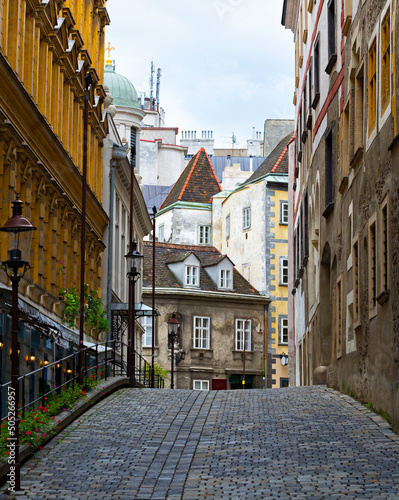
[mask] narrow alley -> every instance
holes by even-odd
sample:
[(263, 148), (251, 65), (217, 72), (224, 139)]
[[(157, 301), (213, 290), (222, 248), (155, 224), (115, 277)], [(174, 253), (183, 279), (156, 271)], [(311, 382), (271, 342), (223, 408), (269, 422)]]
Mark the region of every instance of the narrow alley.
[(96, 405), (61, 433), (22, 468), (23, 499), (31, 499), (192, 499), (353, 498), (399, 499), (399, 438), (384, 420), (348, 396), (324, 387), (302, 387), (270, 390), (224, 391), (200, 391), (129, 389), (120, 390)]

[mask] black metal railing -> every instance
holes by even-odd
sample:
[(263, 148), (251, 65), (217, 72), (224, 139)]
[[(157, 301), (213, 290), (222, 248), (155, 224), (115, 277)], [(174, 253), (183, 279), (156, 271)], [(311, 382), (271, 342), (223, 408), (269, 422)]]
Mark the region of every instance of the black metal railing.
[[(77, 350), (71, 354), (18, 377), (19, 391), (19, 399), (18, 404), (24, 418), (26, 410), (42, 405), (44, 408), (46, 400), (63, 389), (78, 383), (79, 379), (79, 359), (80, 351)], [(86, 384), (90, 384), (90, 379), (107, 379), (110, 375), (117, 376), (127, 376), (127, 346), (115, 340), (96, 344), (84, 348), (84, 375)], [(151, 387), (151, 365), (136, 351), (136, 382), (146, 387)], [(8, 387), (12, 387), (10, 381), (0, 385), (0, 413), (2, 421), (7, 415), (7, 408), (6, 403)], [(164, 388), (164, 381), (161, 376), (155, 375), (154, 388)]]

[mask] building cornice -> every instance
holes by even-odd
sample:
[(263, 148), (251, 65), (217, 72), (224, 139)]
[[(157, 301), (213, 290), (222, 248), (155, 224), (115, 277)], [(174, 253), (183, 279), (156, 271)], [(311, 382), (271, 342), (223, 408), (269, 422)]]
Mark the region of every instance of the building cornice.
[[(268, 297), (261, 295), (252, 295), (218, 291), (209, 291), (198, 289), (168, 288), (155, 287), (155, 294), (158, 296), (169, 296), (178, 297), (195, 300), (208, 299), (213, 300), (217, 299), (225, 301), (247, 301), (262, 305), (268, 305), (271, 301)], [(143, 287), (143, 294), (152, 294), (152, 287)]]

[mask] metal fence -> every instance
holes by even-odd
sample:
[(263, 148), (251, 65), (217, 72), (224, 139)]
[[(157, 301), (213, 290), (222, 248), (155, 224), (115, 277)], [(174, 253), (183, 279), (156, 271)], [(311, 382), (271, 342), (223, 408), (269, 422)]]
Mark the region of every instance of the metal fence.
[[(39, 405), (45, 406), (46, 400), (63, 389), (79, 382), (79, 363), (80, 349), (65, 357), (56, 360), (28, 373), (18, 377), (19, 409), (24, 417), (26, 411)], [(84, 348), (84, 375), (86, 382), (91, 379), (106, 379), (110, 376), (127, 376), (127, 356), (128, 350), (126, 344), (113, 340), (101, 343)], [(145, 387), (151, 387), (151, 365), (136, 351), (136, 364), (135, 377), (138, 384)], [(12, 381), (0, 385), (0, 414), (3, 421), (7, 415), (7, 406), (3, 401), (7, 399), (3, 397)], [(154, 388), (164, 388), (164, 381), (162, 377), (154, 374)]]

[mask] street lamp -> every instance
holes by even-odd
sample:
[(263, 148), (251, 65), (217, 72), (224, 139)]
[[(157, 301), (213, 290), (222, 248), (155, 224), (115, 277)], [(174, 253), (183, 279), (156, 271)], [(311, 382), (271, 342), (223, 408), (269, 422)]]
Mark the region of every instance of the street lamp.
[(26, 271), (30, 268), (28, 260), (32, 235), (32, 231), (37, 229), (27, 219), (22, 216), (22, 207), (23, 203), (17, 196), (16, 200), (12, 202), (12, 216), (0, 230), (9, 234), (9, 259), (3, 262), (2, 266), (12, 283), (12, 319), (11, 330), (12, 334), (11, 373), (11, 391), (9, 391), (9, 414), (14, 418), (15, 426), (10, 426), (10, 438), (11, 446), (15, 442), (15, 462), (14, 466), (15, 474), (15, 490), (20, 491), (19, 437), (18, 398), (18, 324), (19, 320), (18, 303), (18, 290), (20, 279), (25, 275)]
[(178, 329), (180, 325), (180, 323), (177, 318), (175, 314), (173, 314), (171, 318), (168, 321), (168, 339), (171, 346), (171, 389), (174, 389), (174, 346), (178, 333)]
[(129, 279), (129, 304), (128, 327), (128, 333), (129, 337), (128, 342), (128, 375), (131, 388), (135, 386), (135, 285), (140, 275), (140, 270), (141, 262), (144, 256), (137, 250), (137, 242), (133, 240), (129, 253), (125, 257), (127, 260), (128, 271), (127, 275)]
[[(245, 320), (244, 324), (243, 339), (243, 372), (242, 385), (242, 389), (245, 389), (245, 366), (246, 342), (246, 328), (245, 328), (247, 321), (249, 321), (252, 319), (256, 319), (259, 323), (259, 325), (262, 325), (261, 324), (260, 320), (256, 317), (250, 317)], [(259, 327), (259, 332), (257, 332), (261, 335), (263, 333), (260, 326)]]

